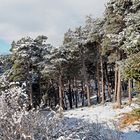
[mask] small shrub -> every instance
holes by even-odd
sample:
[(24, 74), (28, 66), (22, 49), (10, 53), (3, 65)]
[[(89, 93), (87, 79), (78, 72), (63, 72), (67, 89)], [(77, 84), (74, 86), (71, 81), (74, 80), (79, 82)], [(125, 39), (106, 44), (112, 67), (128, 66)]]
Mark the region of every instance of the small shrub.
[(132, 112), (133, 115), (136, 116), (140, 117), (140, 108), (136, 109), (135, 108)]
[(131, 114), (127, 113), (126, 114), (125, 113), (121, 119), (119, 126), (120, 128), (124, 128), (130, 125), (131, 124), (132, 124), (137, 121), (140, 120), (140, 116), (134, 115), (132, 112)]

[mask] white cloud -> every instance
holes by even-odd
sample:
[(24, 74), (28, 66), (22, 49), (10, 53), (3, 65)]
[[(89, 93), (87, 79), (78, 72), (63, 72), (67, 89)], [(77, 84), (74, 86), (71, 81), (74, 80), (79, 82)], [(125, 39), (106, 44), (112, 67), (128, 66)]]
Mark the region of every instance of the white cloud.
[(8, 41), (16, 40), (24, 36), (28, 35), (34, 37), (38, 35), (43, 34), (48, 36), (51, 43), (55, 45), (59, 45), (61, 44), (63, 39), (63, 34), (69, 29), (67, 28), (72, 28), (83, 24), (85, 16), (91, 14), (95, 17), (101, 17), (104, 11), (105, 7), (105, 2), (108, 0), (0, 0), (0, 38), (2, 38)]

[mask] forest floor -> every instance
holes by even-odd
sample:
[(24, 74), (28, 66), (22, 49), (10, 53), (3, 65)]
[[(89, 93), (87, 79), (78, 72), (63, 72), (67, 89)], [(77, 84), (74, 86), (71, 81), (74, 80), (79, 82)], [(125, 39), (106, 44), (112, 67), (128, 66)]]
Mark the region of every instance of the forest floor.
[(124, 114), (126, 114), (130, 113), (133, 109), (139, 107), (134, 103), (133, 103), (130, 105), (129, 106), (125, 100), (123, 102), (123, 107), (120, 109), (114, 109), (113, 107), (113, 103), (106, 103), (103, 105), (94, 105), (90, 107), (82, 107), (77, 109), (65, 111), (64, 113), (64, 117), (68, 119), (66, 120), (70, 122), (68, 123), (70, 124), (74, 122), (73, 120), (78, 121), (78, 120), (82, 120), (85, 122), (89, 122), (103, 124), (107, 126), (112, 131), (117, 130), (121, 132), (121, 139), (128, 140), (140, 140), (140, 130), (139, 125), (140, 127), (140, 121), (135, 121), (129, 124), (124, 127), (121, 127), (121, 123), (124, 116)]

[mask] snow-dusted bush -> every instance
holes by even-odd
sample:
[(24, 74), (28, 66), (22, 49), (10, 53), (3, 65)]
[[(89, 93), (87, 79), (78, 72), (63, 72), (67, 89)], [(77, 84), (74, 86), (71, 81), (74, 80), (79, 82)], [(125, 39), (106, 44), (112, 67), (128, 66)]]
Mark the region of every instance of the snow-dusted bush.
[(51, 110), (35, 111), (31, 110), (27, 112), (26, 109), (29, 104), (28, 101), (28, 97), (20, 87), (15, 87), (2, 92), (2, 94), (0, 97), (0, 139), (3, 140), (10, 140), (27, 139), (27, 138), (34, 139), (42, 139), (40, 138), (44, 135), (49, 135), (49, 131), (48, 130), (51, 126), (50, 122), (56, 122), (52, 119), (54, 119), (53, 115), (54, 117), (55, 112)]
[(120, 138), (120, 134), (118, 131), (109, 129), (109, 127), (103, 124), (95, 123), (90, 123), (79, 119), (73, 118), (64, 117), (61, 111), (61, 114), (59, 110), (55, 112), (49, 108), (46, 108), (35, 110), (26, 111), (26, 107), (28, 104), (28, 96), (24, 93), (22, 89), (18, 87), (15, 87), (1, 93), (3, 94), (0, 97), (0, 140), (110, 140), (114, 139), (115, 140), (119, 140)]
[(18, 130), (18, 125), (17, 125), (20, 121), (22, 117), (23, 113), (22, 110), (27, 107), (28, 103), (28, 96), (24, 93), (22, 89), (18, 87), (13, 87), (15, 88), (8, 89), (4, 91), (1, 91), (0, 102), (0, 139), (12, 139), (16, 134), (16, 130)]
[(51, 140), (84, 140), (116, 140), (120, 140), (121, 138), (121, 133), (119, 131), (110, 129), (108, 125), (104, 124), (94, 123), (92, 123), (85, 121), (74, 118), (63, 118), (56, 128), (53, 131), (52, 135)]

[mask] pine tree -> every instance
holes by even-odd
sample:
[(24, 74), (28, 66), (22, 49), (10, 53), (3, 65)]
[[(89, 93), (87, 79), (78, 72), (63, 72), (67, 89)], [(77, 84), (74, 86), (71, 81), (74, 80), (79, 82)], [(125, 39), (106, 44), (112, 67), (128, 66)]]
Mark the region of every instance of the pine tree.
[(28, 96), (29, 96), (30, 104), (31, 107), (35, 107), (40, 104), (41, 100), (41, 94), (40, 89), (41, 89), (40, 85), (41, 75), (40, 71), (44, 66), (44, 58), (45, 53), (47, 50), (48, 44), (46, 44), (47, 37), (43, 36), (38, 36), (35, 40), (29, 37), (22, 38), (21, 40), (12, 43), (12, 49), (11, 47), (13, 65), (11, 73), (9, 79), (11, 81), (19, 82), (22, 86), (23, 83), (26, 83), (26, 88)]

